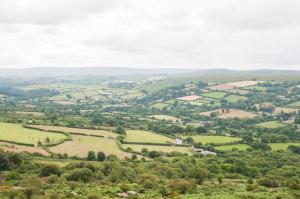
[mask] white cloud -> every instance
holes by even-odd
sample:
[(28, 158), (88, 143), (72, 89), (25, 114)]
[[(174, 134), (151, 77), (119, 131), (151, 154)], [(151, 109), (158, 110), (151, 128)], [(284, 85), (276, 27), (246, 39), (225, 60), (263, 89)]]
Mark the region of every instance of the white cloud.
[(99, 66), (170, 67), (223, 67), (239, 69), (264, 68), (284, 68), (297, 69), (300, 63), (299, 51), (300, 41), (298, 36), (300, 32), (300, 3), (292, 0), (219, 0), (207, 1), (189, 0), (185, 1), (175, 0), (128, 0), (124, 1), (100, 0), (53, 0), (49, 1), (41, 0), (0, 0), (0, 67), (42, 66)]

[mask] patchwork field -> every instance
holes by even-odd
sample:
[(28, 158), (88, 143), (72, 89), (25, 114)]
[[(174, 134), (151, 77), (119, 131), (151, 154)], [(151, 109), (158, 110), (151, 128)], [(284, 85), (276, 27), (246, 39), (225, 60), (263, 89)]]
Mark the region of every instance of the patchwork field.
[(235, 86), (225, 83), (226, 84), (222, 84), (211, 86), (210, 85), (209, 89), (218, 91), (222, 91), (231, 90), (235, 88)]
[(273, 150), (286, 150), (288, 147), (289, 146), (291, 145), (300, 146), (300, 143), (270, 143), (269, 145), (272, 149)]
[(251, 148), (249, 145), (245, 144), (232, 144), (234, 145), (229, 145), (219, 146), (215, 147), (216, 150), (225, 151), (230, 151), (234, 149), (237, 149), (243, 151), (248, 150), (246, 149)]
[(3, 151), (18, 152), (22, 152), (35, 153), (39, 153), (45, 155), (49, 155), (49, 153), (42, 148), (38, 147), (33, 147), (20, 145), (7, 143), (3, 142), (0, 142), (0, 149), (5, 150)]
[(144, 148), (148, 149), (148, 151), (160, 151), (166, 153), (175, 152), (186, 153), (191, 154), (192, 152), (190, 147), (167, 146), (163, 146), (147, 145), (142, 145), (126, 144), (122, 144), (123, 148), (127, 149), (129, 147), (135, 151), (138, 152), (142, 152), (140, 151)]
[(231, 103), (235, 103), (241, 101), (247, 100), (248, 98), (244, 96), (236, 95), (231, 95), (229, 96), (228, 96), (225, 98), (224, 99)]
[(207, 136), (199, 135), (195, 135), (193, 136), (182, 136), (182, 138), (186, 139), (187, 137), (191, 137), (193, 138), (195, 142), (201, 142), (203, 144), (210, 144), (208, 143), (215, 144), (222, 144), (236, 142), (241, 140), (241, 138), (234, 137), (222, 136)]
[(174, 122), (179, 121), (180, 121), (180, 119), (176, 117), (167, 115), (152, 115), (149, 117), (159, 120), (165, 120)]
[(125, 141), (127, 142), (144, 143), (157, 143), (157, 144), (161, 143), (165, 144), (172, 141), (173, 139), (170, 138), (162, 135), (153, 133), (148, 131), (136, 130), (126, 130), (126, 136)]
[(20, 111), (16, 111), (15, 113), (20, 115), (24, 115), (31, 116), (38, 118), (42, 118), (46, 115), (44, 113), (40, 112), (28, 112)]
[(286, 124), (281, 123), (277, 121), (268, 121), (270, 122), (265, 122), (257, 124), (256, 126), (264, 128), (268, 128), (272, 129), (279, 128), (286, 126)]
[(276, 107), (273, 113), (276, 114), (281, 114), (282, 112), (285, 113), (292, 113), (298, 111), (298, 109), (289, 108), (281, 107)]
[(55, 126), (37, 125), (28, 125), (28, 126), (40, 129), (40, 130), (49, 131), (59, 131), (67, 133), (81, 134), (90, 135), (94, 135), (107, 137), (116, 138), (117, 136), (118, 135), (110, 131), (102, 130), (97, 130), (85, 129), (75, 128), (63, 127)]
[(69, 141), (65, 142), (64, 143), (50, 148), (50, 152), (51, 151), (55, 153), (61, 153), (61, 154), (65, 153), (71, 156), (86, 157), (89, 151), (93, 151), (96, 153), (100, 151), (104, 152), (106, 155), (113, 154), (120, 158), (129, 157), (131, 157), (131, 155), (132, 154), (121, 151), (118, 147), (115, 139), (105, 138), (100, 138), (87, 136), (73, 135), (72, 134), (73, 141)]
[(229, 90), (227, 91), (234, 94), (245, 95), (249, 94), (249, 91), (248, 90), (234, 89), (233, 90)]
[(202, 96), (210, 98), (219, 99), (220, 99), (226, 96), (226, 93), (224, 92), (210, 92), (212, 93), (208, 93), (202, 94)]
[(39, 141), (43, 143), (43, 144), (47, 143), (47, 139), (49, 139), (49, 143), (55, 143), (60, 141), (65, 140), (68, 138), (66, 135), (59, 133), (55, 133), (36, 130), (25, 128), (20, 125), (21, 124), (4, 123), (0, 123), (0, 140), (5, 141), (12, 141), (20, 143), (31, 144), (37, 145)]
[(262, 83), (264, 81), (239, 81), (235, 82), (227, 83), (237, 88), (241, 88), (245, 87), (254, 86), (258, 84), (258, 83)]
[(246, 87), (243, 89), (254, 91), (267, 91), (268, 88), (267, 87), (257, 86), (248, 86), (250, 87)]
[(164, 108), (169, 106), (169, 104), (163, 103), (157, 103), (152, 105), (149, 107), (154, 108), (161, 109), (162, 110)]

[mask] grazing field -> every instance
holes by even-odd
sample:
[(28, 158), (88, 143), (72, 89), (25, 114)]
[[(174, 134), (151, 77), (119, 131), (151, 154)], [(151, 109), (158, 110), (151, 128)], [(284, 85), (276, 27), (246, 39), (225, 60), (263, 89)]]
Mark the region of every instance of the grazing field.
[(149, 117), (160, 120), (165, 120), (175, 122), (180, 121), (180, 119), (176, 117), (167, 115), (152, 115)]
[(18, 143), (31, 144), (38, 145), (36, 144), (40, 141), (44, 144), (48, 143), (46, 138), (49, 138), (49, 143), (55, 143), (60, 141), (65, 140), (68, 138), (66, 135), (59, 133), (48, 132), (37, 130), (25, 128), (20, 125), (21, 124), (5, 123), (0, 123), (0, 140), (5, 141), (13, 141)]
[(177, 97), (178, 100), (189, 101), (193, 101), (198, 99), (202, 97), (201, 96), (193, 95), (189, 95), (191, 96), (186, 96), (178, 98)]
[(231, 103), (234, 103), (246, 100), (249, 99), (247, 97), (238, 95), (232, 95), (228, 96), (225, 98), (224, 99)]
[(246, 90), (257, 91), (267, 91), (268, 88), (267, 87), (257, 86), (251, 86), (243, 88)]
[(243, 151), (248, 150), (246, 149), (251, 148), (249, 145), (245, 144), (232, 144), (234, 145), (229, 145), (219, 146), (215, 147), (216, 150), (225, 151), (231, 151), (233, 149), (237, 149)]
[(222, 91), (231, 90), (235, 88), (235, 86), (225, 83), (226, 84), (222, 84), (211, 86), (210, 85), (209, 89), (218, 91)]
[(287, 107), (296, 108), (300, 108), (300, 101), (297, 101), (293, 103), (287, 105)]
[(265, 122), (257, 124), (256, 126), (264, 128), (268, 128), (272, 129), (279, 128), (286, 126), (286, 124), (281, 123), (278, 121), (268, 121), (270, 122)]
[(164, 108), (168, 107), (169, 105), (170, 104), (162, 103), (156, 103), (152, 105), (149, 107), (154, 108), (161, 109), (162, 110)]
[(272, 149), (273, 150), (286, 150), (289, 146), (293, 145), (298, 146), (300, 146), (300, 143), (270, 143), (269, 145)]
[(226, 96), (226, 93), (224, 92), (210, 92), (212, 93), (208, 93), (202, 94), (202, 96), (210, 98), (219, 99), (220, 99)]
[(5, 150), (3, 151), (18, 152), (24, 152), (33, 153), (37, 153), (45, 155), (49, 155), (49, 153), (45, 150), (43, 148), (37, 147), (33, 147), (20, 145), (7, 143), (3, 142), (0, 142), (0, 149)]
[(190, 147), (186, 147), (170, 146), (164, 146), (146, 145), (142, 145), (126, 144), (122, 144), (123, 148), (127, 149), (129, 147), (134, 150), (132, 151), (140, 152), (144, 148), (148, 149), (148, 151), (160, 151), (166, 153), (175, 152), (186, 153), (191, 154), (192, 152), (191, 148)]
[(52, 102), (56, 104), (65, 105), (72, 105), (76, 104), (76, 101), (70, 100), (53, 100)]
[(222, 119), (237, 118), (246, 119), (250, 119), (256, 117), (257, 115), (250, 112), (247, 112), (242, 110), (234, 109), (230, 109), (228, 112), (224, 110), (224, 112), (220, 109), (216, 109), (216, 110), (204, 112), (199, 113), (200, 115), (209, 116), (210, 116), (210, 114), (214, 112), (218, 114), (218, 118)]
[(234, 94), (245, 95), (249, 94), (249, 91), (248, 90), (234, 89), (233, 90), (229, 90), (227, 91)]
[(62, 144), (52, 147), (49, 148), (51, 152), (57, 153), (61, 153), (61, 154), (65, 153), (71, 156), (86, 157), (89, 151), (93, 151), (96, 153), (100, 151), (104, 152), (107, 155), (113, 154), (120, 158), (129, 157), (131, 157), (131, 155), (132, 154), (121, 151), (118, 147), (115, 139), (105, 138), (100, 138), (88, 136), (74, 135), (72, 135), (73, 141), (69, 141), (65, 142)]
[(165, 144), (172, 141), (173, 139), (170, 138), (165, 136), (147, 131), (137, 130), (126, 130), (126, 136), (125, 141), (127, 142), (144, 143), (150, 143), (161, 144), (159, 143)]
[(281, 114), (282, 112), (285, 113), (291, 113), (296, 112), (299, 110), (297, 109), (290, 108), (280, 107), (276, 107), (274, 111), (275, 114)]
[(199, 135), (196, 135), (192, 136), (182, 136), (184, 139), (188, 137), (192, 137), (193, 138), (195, 142), (201, 142), (203, 144), (210, 144), (208, 143), (215, 144), (222, 144), (236, 142), (241, 140), (241, 138), (236, 137), (220, 136), (209, 136)]
[(137, 98), (141, 98), (145, 95), (141, 92), (137, 91), (131, 91), (133, 92), (128, 92), (120, 96), (121, 99), (126, 100)]
[(28, 125), (28, 126), (40, 129), (40, 130), (49, 131), (58, 131), (68, 133), (81, 134), (90, 135), (94, 135), (107, 137), (116, 138), (117, 136), (118, 135), (110, 131), (102, 130), (97, 130), (85, 129), (75, 128), (63, 127), (55, 126), (37, 125)]
[(40, 112), (28, 112), (20, 111), (16, 111), (15, 113), (20, 115), (24, 115), (31, 116), (38, 118), (42, 118), (46, 115), (44, 113)]

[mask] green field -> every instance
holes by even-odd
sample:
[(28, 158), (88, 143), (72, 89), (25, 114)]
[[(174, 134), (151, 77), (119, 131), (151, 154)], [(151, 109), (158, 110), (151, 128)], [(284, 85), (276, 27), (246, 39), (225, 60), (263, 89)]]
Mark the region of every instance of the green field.
[(228, 96), (225, 98), (224, 99), (231, 103), (235, 103), (241, 101), (247, 100), (248, 98), (244, 96), (236, 95), (231, 95), (229, 96)]
[(219, 99), (220, 99), (226, 96), (228, 94), (224, 92), (210, 92), (212, 93), (208, 93), (202, 94), (202, 96), (210, 98)]
[(246, 90), (257, 91), (267, 91), (268, 88), (260, 86), (250, 86), (248, 87), (242, 88)]
[(50, 142), (51, 143), (60, 142), (58, 141), (64, 140), (68, 138), (66, 135), (59, 133), (55, 133), (36, 130), (25, 128), (20, 125), (21, 124), (5, 123), (0, 123), (0, 140), (5, 141), (12, 141), (20, 143), (31, 144), (37, 145), (38, 141), (39, 141), (45, 144), (46, 142), (47, 144), (46, 139), (49, 138)]
[(180, 119), (176, 117), (167, 115), (152, 115), (149, 117), (159, 120), (165, 120), (174, 122), (179, 121), (180, 121)]
[(300, 143), (270, 143), (269, 145), (272, 149), (273, 150), (286, 150), (288, 147), (289, 146), (291, 145), (300, 146)]
[(300, 101), (298, 101), (287, 105), (287, 107), (296, 108), (300, 108)]
[(96, 130), (86, 129), (74, 128), (64, 127), (56, 126), (38, 125), (28, 125), (28, 126), (40, 129), (40, 130), (49, 131), (56, 131), (68, 133), (80, 134), (91, 135), (95, 135), (107, 137), (116, 138), (117, 136), (118, 135), (110, 131), (102, 130)]
[(277, 121), (268, 121), (270, 122), (265, 122), (257, 124), (256, 126), (264, 128), (268, 128), (272, 129), (279, 128), (286, 126), (286, 124), (281, 123)]
[(181, 136), (184, 138), (191, 137), (193, 138), (195, 142), (201, 142), (203, 144), (207, 144), (211, 143), (218, 144), (229, 143), (236, 142), (241, 140), (241, 138), (234, 137), (222, 136), (208, 136), (197, 135), (193, 136)]
[(232, 144), (234, 145), (229, 145), (219, 146), (215, 147), (216, 150), (225, 151), (231, 151), (233, 149), (237, 149), (243, 151), (248, 150), (246, 149), (251, 148), (249, 145), (245, 144)]
[(100, 151), (104, 152), (106, 155), (113, 154), (121, 158), (127, 157), (131, 157), (131, 155), (132, 154), (121, 151), (118, 147), (115, 139), (105, 138), (101, 138), (86, 136), (76, 135), (72, 135), (73, 141), (69, 141), (65, 142), (62, 144), (52, 147), (50, 147), (50, 151), (61, 154), (65, 153), (71, 156), (86, 157), (89, 151), (93, 151), (96, 153)]
[(169, 104), (163, 103), (157, 103), (152, 105), (151, 104), (150, 108), (156, 108), (162, 110), (164, 108), (169, 106)]
[(148, 151), (160, 151), (166, 153), (175, 152), (186, 153), (191, 154), (192, 152), (190, 147), (184, 147), (168, 146), (164, 146), (146, 145), (139, 145), (129, 144), (125, 144), (124, 143), (123, 148), (127, 149), (129, 147), (135, 151), (138, 152), (142, 152), (140, 151), (144, 148), (148, 149)]
[(154, 143), (158, 144), (160, 143), (164, 143), (164, 144), (172, 141), (172, 139), (168, 137), (150, 132), (149, 131), (135, 130), (126, 130), (126, 136), (125, 141), (127, 142), (144, 143)]

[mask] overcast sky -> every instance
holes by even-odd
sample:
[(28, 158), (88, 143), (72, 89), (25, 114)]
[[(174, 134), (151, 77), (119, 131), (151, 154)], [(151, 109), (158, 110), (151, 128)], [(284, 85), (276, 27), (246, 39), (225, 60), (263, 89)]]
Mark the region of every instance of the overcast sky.
[(0, 67), (4, 68), (17, 67), (56, 66), (110, 66), (133, 67), (183, 67), (206, 68), (257, 69), (267, 68), (278, 69), (300, 69), (300, 0), (294, 0), (136, 0), (0, 0)]

